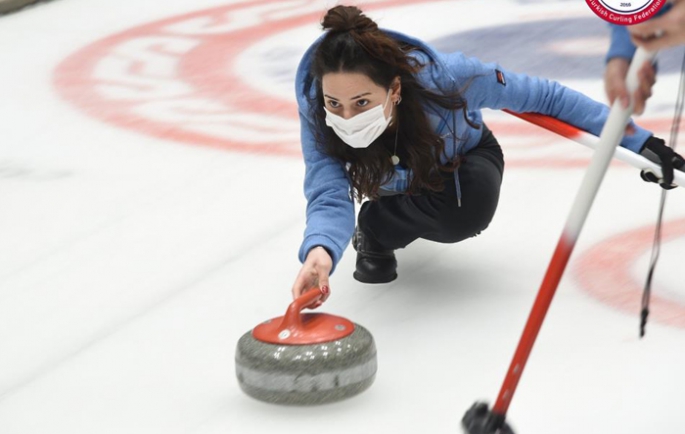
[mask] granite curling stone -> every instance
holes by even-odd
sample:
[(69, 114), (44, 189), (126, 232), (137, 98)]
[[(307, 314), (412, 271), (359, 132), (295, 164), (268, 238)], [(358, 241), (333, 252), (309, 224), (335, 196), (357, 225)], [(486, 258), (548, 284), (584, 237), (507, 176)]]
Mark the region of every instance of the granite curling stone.
[(259, 400), (277, 404), (307, 406), (339, 401), (356, 395), (367, 389), (374, 382), (377, 369), (377, 358), (375, 345), (372, 335), (367, 329), (344, 318), (322, 313), (301, 314), (302, 309), (311, 306), (324, 295), (318, 287), (302, 295), (292, 302), (284, 316), (268, 320), (243, 335), (238, 342), (235, 359), (237, 379), (242, 390), (250, 396)]

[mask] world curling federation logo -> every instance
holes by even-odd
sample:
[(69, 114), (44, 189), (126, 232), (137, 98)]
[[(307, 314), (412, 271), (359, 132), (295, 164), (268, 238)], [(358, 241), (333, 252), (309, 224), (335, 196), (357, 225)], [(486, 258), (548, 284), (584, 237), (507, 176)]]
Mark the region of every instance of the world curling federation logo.
[(611, 23), (621, 25), (633, 25), (647, 20), (656, 14), (665, 4), (667, 0), (586, 0), (592, 11), (601, 18)]

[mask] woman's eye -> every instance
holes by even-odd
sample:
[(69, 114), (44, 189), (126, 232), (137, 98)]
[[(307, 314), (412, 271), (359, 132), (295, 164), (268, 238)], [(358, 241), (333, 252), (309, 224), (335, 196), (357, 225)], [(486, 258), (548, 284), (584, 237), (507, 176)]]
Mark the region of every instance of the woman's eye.
[(357, 102), (357, 106), (362, 107), (368, 105), (368, 100), (362, 99)]
[(333, 100), (329, 100), (329, 106), (333, 108), (335, 108), (339, 107), (339, 103), (338, 102)]

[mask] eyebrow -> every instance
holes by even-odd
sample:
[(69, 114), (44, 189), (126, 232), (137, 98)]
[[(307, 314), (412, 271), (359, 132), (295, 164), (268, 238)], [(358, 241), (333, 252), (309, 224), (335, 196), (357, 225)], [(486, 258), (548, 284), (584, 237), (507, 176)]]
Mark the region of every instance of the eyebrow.
[[(354, 100), (362, 97), (367, 95), (371, 95), (371, 92), (365, 92), (367, 93), (360, 94), (351, 98), (350, 99), (350, 100)], [(339, 101), (338, 99), (333, 97), (326, 94), (324, 94), (324, 96), (330, 99), (337, 101)]]

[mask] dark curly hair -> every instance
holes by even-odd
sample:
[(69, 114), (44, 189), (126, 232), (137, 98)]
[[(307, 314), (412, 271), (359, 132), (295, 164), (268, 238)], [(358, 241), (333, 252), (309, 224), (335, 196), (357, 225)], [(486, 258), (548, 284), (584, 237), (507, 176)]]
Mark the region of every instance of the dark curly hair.
[(443, 183), (438, 170), (453, 171), (460, 165), (458, 156), (446, 165), (441, 165), (440, 158), (445, 148), (445, 141), (431, 127), (425, 112), (426, 107), (431, 105), (452, 110), (462, 110), (465, 119), (472, 127), (480, 128), (467, 118), (467, 103), (460, 93), (456, 91), (448, 95), (439, 94), (426, 89), (416, 80), (416, 75), (424, 66), (415, 57), (408, 55), (417, 47), (401, 44), (380, 30), (375, 22), (363, 14), (359, 8), (352, 6), (336, 6), (328, 11), (322, 22), (323, 29), (328, 31), (315, 52), (310, 72), (317, 81), (315, 101), (311, 106), (313, 118), (317, 127), (315, 135), (320, 149), (347, 166), (354, 196), (359, 202), (364, 197), (375, 199), (382, 184), (388, 181), (395, 171), (389, 157), (394, 147), (395, 133), (385, 132), (367, 148), (356, 149), (346, 145), (325, 123), (324, 100), (321, 81), (325, 73), (350, 72), (365, 74), (376, 84), (389, 90), (394, 79), (399, 76), (402, 88), (402, 104), (397, 106), (398, 154), (405, 165), (413, 171), (413, 177), (408, 188), (408, 193), (417, 194), (423, 190), (438, 191), (443, 190)]

